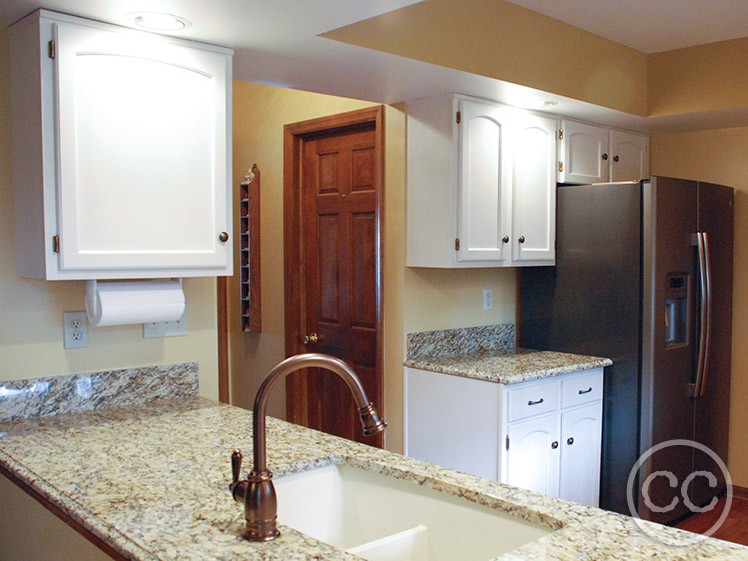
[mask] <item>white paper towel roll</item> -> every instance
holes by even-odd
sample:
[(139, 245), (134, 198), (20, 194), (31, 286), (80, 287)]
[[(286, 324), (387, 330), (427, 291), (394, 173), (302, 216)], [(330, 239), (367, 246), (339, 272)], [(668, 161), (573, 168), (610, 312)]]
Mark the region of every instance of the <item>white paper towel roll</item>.
[(113, 282), (98, 283), (97, 281), (87, 281), (86, 310), (89, 321), (93, 326), (107, 326), (178, 320), (185, 312), (185, 298), (180, 279), (163, 281)]

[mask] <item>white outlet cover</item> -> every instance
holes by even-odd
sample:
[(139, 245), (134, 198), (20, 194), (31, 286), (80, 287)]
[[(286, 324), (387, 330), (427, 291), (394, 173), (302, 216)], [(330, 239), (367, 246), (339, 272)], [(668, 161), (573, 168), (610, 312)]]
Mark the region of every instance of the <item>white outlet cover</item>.
[(72, 312), (63, 312), (63, 323), (64, 349), (79, 348), (88, 346), (88, 329), (87, 316), (85, 311), (76, 311)]

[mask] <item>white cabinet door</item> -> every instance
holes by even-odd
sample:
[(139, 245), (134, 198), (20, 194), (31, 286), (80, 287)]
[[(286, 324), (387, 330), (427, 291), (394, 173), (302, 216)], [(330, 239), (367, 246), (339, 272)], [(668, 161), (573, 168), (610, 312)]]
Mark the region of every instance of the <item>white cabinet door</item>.
[(588, 124), (564, 119), (561, 123), (562, 134), (559, 145), (559, 164), (558, 181), (562, 183), (583, 184), (605, 182), (609, 180), (608, 128)]
[(616, 130), (611, 130), (609, 135), (610, 145), (610, 181), (636, 181), (649, 178), (649, 136)]
[(508, 108), (462, 100), (460, 104), (459, 146), (458, 159), (460, 163), (459, 187), (458, 237), (459, 241), (458, 260), (464, 262), (493, 262), (499, 266), (506, 258), (505, 251), (508, 245), (501, 240), (508, 232), (506, 224), (507, 220), (509, 175), (511, 161), (508, 157), (508, 142), (509, 115)]
[(508, 447), (506, 451), (507, 459), (505, 476), (502, 481), (511, 485), (540, 492), (552, 496), (558, 496), (559, 490), (560, 446), (560, 419), (558, 414), (550, 414), (533, 418), (529, 420), (510, 424), (507, 429)]
[(511, 240), (514, 265), (553, 265), (555, 261), (556, 177), (555, 169), (557, 120), (530, 114), (522, 116), (512, 134), (512, 180), (511, 187), (512, 229)]
[(560, 497), (569, 500), (592, 506), (597, 506), (599, 502), (599, 491), (602, 415), (602, 405), (599, 401), (589, 405), (563, 412), (561, 416), (561, 444)]
[[(232, 241), (224, 238), (231, 233), (231, 50), (114, 27), (42, 10), (25, 19), (12, 32), (15, 85), (13, 91), (14, 116), (34, 116), (14, 131), (20, 148), (14, 155), (17, 189), (20, 193), (19, 274), (48, 279), (143, 278), (232, 274)], [(47, 41), (55, 41), (54, 60), (47, 57)], [(36, 87), (24, 92), (24, 80), (41, 81)], [(29, 194), (29, 177), (36, 180)], [(41, 105), (43, 119), (35, 117)]]
[(226, 266), (231, 251), (218, 235), (229, 230), (227, 218), (227, 168), (220, 164), (226, 152), (225, 57), (214, 53), (167, 44), (149, 45), (123, 34), (60, 22), (57, 27), (57, 71), (59, 90), (59, 135), (60, 157), (59, 209), (60, 269), (152, 269)]

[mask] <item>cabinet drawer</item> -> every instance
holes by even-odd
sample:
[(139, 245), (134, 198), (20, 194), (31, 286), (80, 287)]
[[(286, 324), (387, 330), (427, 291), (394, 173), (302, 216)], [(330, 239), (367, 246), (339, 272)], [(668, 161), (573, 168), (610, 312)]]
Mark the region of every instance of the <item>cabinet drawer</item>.
[(512, 422), (523, 418), (546, 413), (556, 410), (558, 406), (560, 389), (557, 381), (544, 383), (531, 385), (531, 386), (508, 391), (508, 422)]
[(567, 408), (598, 400), (602, 398), (603, 388), (603, 369), (595, 369), (584, 375), (573, 377), (569, 379), (562, 380), (561, 390), (562, 396), (562, 407)]

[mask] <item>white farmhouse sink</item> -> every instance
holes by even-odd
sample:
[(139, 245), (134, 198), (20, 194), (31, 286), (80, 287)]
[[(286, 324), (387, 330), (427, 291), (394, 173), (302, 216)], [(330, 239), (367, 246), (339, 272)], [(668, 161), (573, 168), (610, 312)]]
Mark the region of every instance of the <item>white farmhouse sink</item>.
[(333, 465), (274, 479), (278, 500), (278, 522), (317, 539), (372, 561), (487, 561), (548, 534), (551, 530), (470, 501), (405, 481), (345, 465)]

